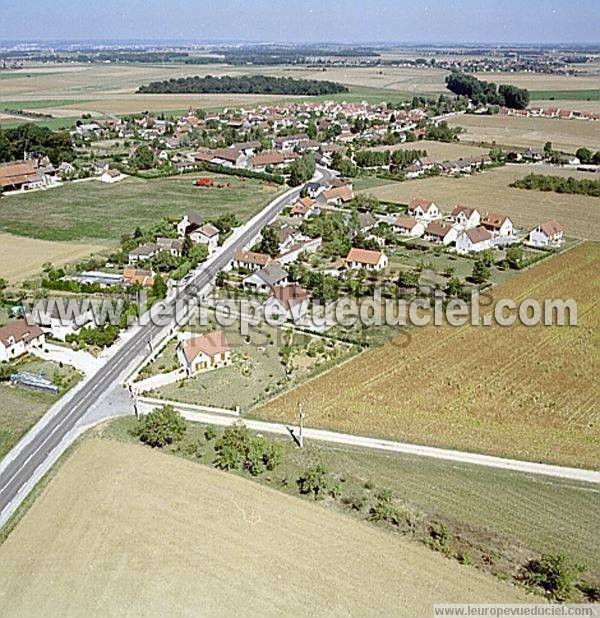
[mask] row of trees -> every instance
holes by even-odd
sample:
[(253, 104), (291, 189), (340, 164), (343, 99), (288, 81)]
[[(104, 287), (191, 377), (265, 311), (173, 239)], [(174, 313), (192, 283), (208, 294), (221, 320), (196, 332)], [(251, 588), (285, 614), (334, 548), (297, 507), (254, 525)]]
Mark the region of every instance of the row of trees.
[(229, 76), (217, 77), (209, 75), (204, 77), (197, 76), (152, 82), (147, 85), (140, 86), (137, 92), (149, 94), (180, 93), (241, 93), (264, 94), (317, 95), (325, 95), (348, 92), (348, 88), (338, 83), (328, 81), (301, 79), (300, 80), (286, 77), (276, 77), (260, 75), (233, 77)]
[(600, 197), (600, 180), (567, 178), (559, 176), (536, 174), (529, 174), (523, 178), (515, 181), (510, 185), (511, 187), (550, 192), (585, 195), (595, 197)]
[(504, 106), (516, 109), (525, 109), (529, 103), (529, 92), (525, 89), (519, 88), (512, 85), (500, 85), (498, 88), (495, 83), (480, 80), (471, 75), (460, 72), (452, 72), (446, 78), (446, 85), (448, 89), (457, 95), (467, 96), (473, 103), (485, 105), (487, 104)]
[(409, 150), (399, 149), (392, 152), (388, 150), (382, 151), (364, 150), (356, 152), (354, 156), (356, 163), (359, 167), (380, 167), (392, 164), (402, 167), (406, 167), (410, 165), (420, 158), (427, 156), (426, 150)]

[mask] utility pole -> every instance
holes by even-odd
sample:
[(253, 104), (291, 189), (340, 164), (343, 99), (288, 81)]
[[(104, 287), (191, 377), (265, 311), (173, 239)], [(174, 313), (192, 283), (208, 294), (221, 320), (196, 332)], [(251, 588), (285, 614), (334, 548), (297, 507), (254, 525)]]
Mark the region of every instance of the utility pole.
[(303, 448), (304, 444), (303, 427), (303, 422), (305, 415), (303, 411), (303, 408), (302, 403), (298, 403), (299, 415), (299, 448)]

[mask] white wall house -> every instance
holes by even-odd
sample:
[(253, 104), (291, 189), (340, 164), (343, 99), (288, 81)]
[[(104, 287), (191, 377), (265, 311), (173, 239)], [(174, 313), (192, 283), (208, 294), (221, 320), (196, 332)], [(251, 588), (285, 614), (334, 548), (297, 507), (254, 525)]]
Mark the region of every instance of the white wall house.
[(539, 247), (557, 247), (563, 244), (564, 238), (564, 231), (561, 225), (555, 220), (551, 220), (537, 227), (529, 233), (528, 240), (529, 244)]
[(275, 262), (248, 276), (243, 279), (243, 287), (246, 289), (263, 293), (268, 293), (276, 286), (284, 286), (288, 284), (288, 273), (276, 262)]
[(352, 247), (350, 250), (345, 260), (348, 267), (353, 270), (363, 269), (374, 272), (384, 270), (388, 264), (388, 259), (383, 251), (377, 251), (361, 249)]
[(479, 226), (480, 227), (470, 228), (460, 232), (456, 240), (456, 250), (460, 253), (479, 252), (489, 248), (492, 246), (493, 235), (486, 228)]
[(101, 182), (111, 184), (118, 182), (122, 180), (126, 177), (125, 174), (123, 174), (118, 170), (110, 168), (103, 172), (100, 177)]
[(454, 225), (457, 229), (462, 230), (478, 227), (482, 218), (476, 209), (466, 207), (458, 204), (451, 213), (451, 217), (454, 223)]
[(65, 341), (67, 336), (78, 333), (84, 327), (95, 327), (94, 315), (89, 301), (65, 303), (60, 312), (56, 301), (50, 298), (47, 302), (40, 301), (33, 307), (31, 312), (28, 317), (37, 323), (45, 334), (51, 335), (55, 338), (60, 340)]
[(219, 234), (219, 230), (213, 225), (208, 223), (200, 227), (189, 234), (190, 239), (195, 243), (206, 245), (210, 255), (218, 248)]
[(289, 286), (274, 286), (269, 296), (264, 304), (264, 311), (266, 316), (285, 316), (286, 320), (291, 320), (297, 322), (305, 318), (308, 312), (309, 298), (309, 293), (298, 285), (291, 285)]
[(428, 221), (432, 221), (439, 218), (440, 214), (437, 205), (431, 201), (418, 198), (414, 198), (409, 204), (407, 210), (407, 214), (420, 220)]
[(25, 319), (20, 319), (9, 323), (0, 329), (0, 362), (8, 361), (28, 353), (34, 348), (42, 348), (45, 343), (45, 336), (41, 328), (37, 325), (30, 326)]
[(423, 222), (411, 217), (398, 217), (393, 224), (393, 228), (398, 234), (413, 237), (419, 237), (423, 235), (425, 228)]
[(486, 213), (481, 220), (481, 224), (487, 229), (496, 237), (512, 237), (514, 234), (514, 229), (512, 221), (508, 217), (492, 213)]
[(424, 234), (424, 239), (437, 244), (441, 244), (445, 246), (449, 245), (457, 240), (458, 231), (455, 227), (442, 223), (432, 222), (427, 225)]

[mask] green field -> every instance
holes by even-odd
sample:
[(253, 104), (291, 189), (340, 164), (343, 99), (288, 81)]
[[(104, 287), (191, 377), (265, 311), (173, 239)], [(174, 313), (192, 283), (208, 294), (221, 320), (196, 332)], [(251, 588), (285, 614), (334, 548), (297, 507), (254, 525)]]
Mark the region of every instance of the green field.
[(149, 180), (131, 177), (112, 185), (102, 183), (97, 180), (78, 183), (71, 183), (44, 191), (34, 191), (4, 198), (0, 204), (0, 229), (18, 235), (50, 240), (106, 239), (118, 240), (124, 233), (131, 233), (137, 226), (146, 227), (156, 223), (163, 217), (178, 217), (187, 211), (199, 211), (207, 220), (226, 213), (233, 213), (244, 221), (255, 214), (275, 196), (280, 187), (256, 180), (226, 176), (212, 175), (216, 182), (224, 187), (198, 188), (192, 184), (197, 175), (189, 174), (182, 176)]
[(600, 101), (600, 87), (599, 89), (565, 90), (550, 90), (530, 91), (530, 100), (562, 100), (585, 101)]
[(0, 109), (7, 110), (31, 110), (49, 108), (59, 108), (67, 105), (84, 104), (88, 102), (84, 100), (66, 99), (38, 99), (40, 100), (6, 101), (0, 102)]
[[(472, 543), (486, 548), (497, 563), (498, 572), (509, 569), (508, 564), (522, 563), (534, 552), (564, 552), (586, 565), (594, 578), (600, 576), (600, 556), (597, 533), (600, 517), (598, 510), (598, 488), (588, 484), (492, 469), (485, 467), (358, 448), (335, 446), (309, 441), (302, 450), (294, 447), (290, 439), (267, 437), (283, 443), (285, 450), (283, 461), (274, 472), (254, 478), (276, 489), (298, 495), (295, 480), (307, 467), (318, 463), (341, 480), (341, 496), (365, 496), (368, 502), (382, 489), (389, 489), (404, 511), (412, 513), (417, 520), (443, 522), (455, 533)], [(129, 441), (136, 440), (128, 433), (134, 419), (118, 419), (100, 431), (104, 437)], [(201, 462), (210, 465), (215, 457), (211, 444), (200, 438)], [(188, 423), (191, 440), (201, 436), (204, 429), (201, 425)], [(327, 508), (335, 508), (349, 512), (340, 500), (325, 502)], [(364, 509), (353, 514), (361, 518), (366, 517)]]
[(25, 359), (17, 364), (17, 370), (37, 373), (42, 372), (49, 379), (59, 379), (61, 385), (57, 395), (35, 391), (21, 387), (14, 387), (4, 383), (0, 383), (0, 400), (2, 404), (0, 408), (0, 459), (4, 457), (20, 439), (58, 399), (78, 381), (79, 375), (69, 366), (60, 367), (55, 363), (46, 361)]

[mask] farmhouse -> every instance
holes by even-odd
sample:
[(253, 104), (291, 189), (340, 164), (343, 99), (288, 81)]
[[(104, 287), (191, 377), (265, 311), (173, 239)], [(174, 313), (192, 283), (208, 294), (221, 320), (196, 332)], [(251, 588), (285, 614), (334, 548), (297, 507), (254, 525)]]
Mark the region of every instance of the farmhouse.
[(181, 340), (177, 347), (177, 354), (179, 362), (189, 376), (205, 371), (231, 365), (232, 361), (231, 347), (222, 331), (215, 331), (204, 335), (194, 336), (189, 336)]
[(505, 237), (512, 236), (514, 232), (512, 221), (508, 217), (492, 213), (486, 213), (481, 220), (481, 224), (495, 236)]
[(456, 239), (456, 248), (459, 253), (479, 252), (491, 247), (493, 236), (486, 228), (479, 226), (480, 227), (469, 228), (461, 232)]
[(459, 229), (467, 229), (477, 227), (480, 223), (481, 218), (479, 213), (476, 209), (467, 207), (462, 205), (456, 205), (451, 213), (451, 217), (454, 222), (455, 227)]
[(276, 262), (275, 262), (248, 276), (243, 279), (243, 287), (247, 289), (259, 292), (266, 293), (270, 291), (276, 286), (284, 286), (288, 284), (288, 273)]
[(252, 169), (259, 171), (263, 171), (268, 167), (280, 167), (285, 165), (286, 159), (280, 152), (266, 151), (249, 158)]
[(45, 186), (53, 182), (53, 178), (46, 174), (38, 168), (37, 161), (31, 160), (22, 161), (0, 164), (0, 188), (5, 191), (12, 190), (38, 188)]
[(193, 155), (196, 162), (202, 162), (232, 168), (244, 168), (248, 167), (248, 158), (246, 155), (234, 148), (221, 148), (212, 150), (207, 148), (199, 148), (197, 152)]
[(367, 250), (352, 247), (350, 250), (345, 260), (347, 266), (351, 269), (359, 269), (363, 268), (369, 271), (380, 271), (386, 268), (388, 264), (388, 259), (384, 252), (380, 251)]
[(530, 232), (528, 238), (528, 242), (532, 245), (539, 247), (558, 247), (563, 243), (564, 237), (564, 229), (556, 220), (552, 219), (543, 224), (540, 225)]
[(176, 257), (180, 257), (182, 249), (182, 241), (178, 239), (158, 237), (156, 241), (157, 246), (159, 251), (164, 251)]
[(41, 328), (37, 325), (30, 326), (25, 319), (20, 319), (9, 323), (0, 328), (0, 362), (9, 361), (25, 354), (36, 348), (42, 348), (45, 343), (45, 336)]
[(409, 204), (407, 210), (407, 214), (421, 220), (427, 221), (431, 221), (439, 217), (439, 210), (436, 204), (431, 201), (418, 198), (414, 198)]
[(447, 246), (456, 241), (458, 234), (458, 232), (456, 228), (446, 224), (437, 222), (430, 222), (425, 229), (424, 234), (424, 238), (429, 241)]
[(419, 237), (423, 235), (425, 228), (423, 222), (411, 217), (399, 217), (393, 224), (394, 229), (396, 230), (398, 234), (415, 237)]
[(309, 300), (309, 294), (305, 289), (295, 284), (288, 286), (274, 286), (264, 305), (265, 314), (271, 316), (285, 316), (286, 319), (291, 319), (295, 321), (303, 319), (307, 315)]

